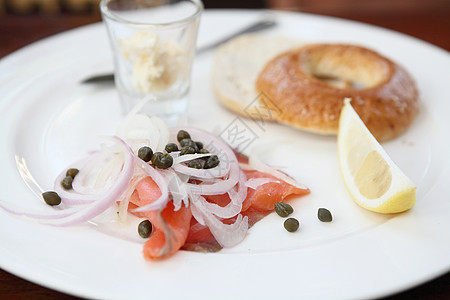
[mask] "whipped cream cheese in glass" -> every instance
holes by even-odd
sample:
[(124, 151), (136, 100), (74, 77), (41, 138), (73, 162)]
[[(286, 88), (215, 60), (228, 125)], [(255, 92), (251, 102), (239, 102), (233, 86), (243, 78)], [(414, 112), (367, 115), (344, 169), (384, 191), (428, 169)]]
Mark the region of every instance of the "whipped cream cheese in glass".
[(187, 110), (192, 63), (194, 58), (197, 35), (200, 18), (203, 8), (202, 1), (196, 0), (101, 0), (100, 5), (102, 16), (107, 28), (114, 56), (115, 70), (115, 83), (120, 96), (124, 113), (129, 112), (141, 99), (150, 99), (142, 110), (149, 115), (156, 115), (171, 123), (175, 123), (179, 116), (184, 114)]

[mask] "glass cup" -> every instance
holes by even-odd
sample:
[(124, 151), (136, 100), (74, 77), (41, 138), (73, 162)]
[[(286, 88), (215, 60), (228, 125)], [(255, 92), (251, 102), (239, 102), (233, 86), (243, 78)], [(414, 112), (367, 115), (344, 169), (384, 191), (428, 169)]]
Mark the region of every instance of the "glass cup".
[(115, 72), (115, 83), (121, 99), (123, 109), (126, 114), (143, 99), (149, 99), (141, 110), (150, 115), (157, 115), (168, 121), (175, 120), (187, 110), (191, 70), (195, 51), (198, 28), (203, 6), (201, 0), (101, 0), (100, 5), (101, 13), (107, 28), (114, 56)]

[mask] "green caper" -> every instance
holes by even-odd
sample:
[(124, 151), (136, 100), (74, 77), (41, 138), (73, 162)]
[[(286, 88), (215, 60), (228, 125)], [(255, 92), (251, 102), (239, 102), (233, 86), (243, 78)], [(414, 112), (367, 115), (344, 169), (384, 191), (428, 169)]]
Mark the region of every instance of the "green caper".
[(282, 217), (286, 217), (292, 213), (293, 213), (294, 210), (293, 209), (289, 204), (281, 202), (276, 202), (278, 203), (275, 203), (274, 207), (277, 214)]
[(182, 142), (180, 141), (184, 139), (189, 139), (191, 138), (189, 133), (188, 132), (184, 130), (180, 130), (177, 134), (177, 138), (178, 142)]
[(140, 222), (138, 226), (138, 231), (139, 235), (143, 238), (148, 238), (151, 234), (153, 230), (153, 228), (152, 224), (149, 220), (145, 220), (141, 222)]
[[(198, 153), (201, 154), (208, 154), (209, 152), (207, 149), (203, 148), (199, 150)], [(203, 160), (207, 161), (206, 160), (210, 157), (208, 156), (206, 156), (204, 157), (199, 158)]]
[(62, 187), (67, 190), (68, 190), (72, 189), (73, 177), (70, 176), (66, 176), (61, 182)]
[(71, 168), (66, 171), (66, 176), (71, 176), (69, 177), (75, 178), (75, 177), (79, 172), (79, 170), (75, 168)]
[(186, 146), (188, 147), (183, 147), (180, 152), (180, 157), (181, 155), (190, 154), (195, 154), (195, 149), (191, 147), (190, 147)]
[(44, 200), (48, 205), (53, 206), (59, 205), (61, 203), (61, 199), (59, 195), (56, 192), (52, 191), (47, 191), (42, 194), (42, 196)]
[(172, 166), (173, 164), (173, 159), (171, 155), (166, 153), (159, 157), (159, 159), (155, 160), (155, 166), (161, 169), (166, 169)]
[(164, 154), (161, 152), (155, 152), (151, 158), (151, 161), (153, 165), (155, 165), (157, 160), (161, 159), (159, 158)]
[(143, 161), (148, 162), (152, 159), (153, 154), (153, 150), (150, 147), (146, 146), (142, 146), (138, 151), (138, 157), (142, 159)]
[(217, 155), (211, 155), (213, 156), (209, 156), (204, 165), (204, 169), (208, 169), (213, 168), (219, 165), (220, 162)]
[(181, 148), (182, 147), (190, 147), (194, 149), (196, 154), (199, 150), (199, 149), (196, 143), (190, 139), (184, 139), (180, 141)]
[(319, 208), (318, 211), (318, 219), (323, 222), (331, 222), (332, 220), (332, 215), (330, 211), (328, 209), (324, 208)]
[(178, 146), (174, 143), (170, 143), (166, 145), (165, 148), (166, 152), (169, 153), (176, 151), (179, 151)]
[(198, 169), (202, 169), (202, 165), (200, 161), (198, 160), (192, 160), (188, 163), (188, 167)]
[(197, 146), (199, 150), (203, 149), (204, 146), (202, 142), (196, 141), (195, 142), (195, 143)]
[(290, 232), (294, 232), (298, 230), (299, 226), (299, 221), (297, 219), (293, 218), (289, 218), (285, 220), (284, 225), (285, 229)]

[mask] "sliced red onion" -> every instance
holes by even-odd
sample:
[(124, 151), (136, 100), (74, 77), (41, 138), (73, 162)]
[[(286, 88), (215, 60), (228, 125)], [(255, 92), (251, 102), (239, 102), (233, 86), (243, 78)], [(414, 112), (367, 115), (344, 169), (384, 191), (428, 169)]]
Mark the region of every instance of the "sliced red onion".
[(229, 225), (224, 223), (216, 217), (210, 212), (204, 209), (204, 207), (196, 204), (197, 202), (192, 204), (197, 208), (197, 213), (200, 213), (202, 218), (219, 244), (225, 248), (234, 246), (240, 243), (244, 238), (248, 230), (248, 216), (243, 217), (239, 214), (235, 222), (235, 223)]
[[(230, 147), (220, 138), (212, 134), (197, 128), (188, 127), (182, 129), (189, 132), (193, 140), (200, 141), (204, 144), (205, 149), (209, 149), (210, 153), (218, 156), (220, 161), (219, 168), (230, 169), (228, 178), (220, 182), (211, 184), (201, 184), (201, 194), (206, 195), (216, 195), (225, 193), (236, 185), (239, 180), (240, 170), (236, 156)], [(174, 135), (182, 128), (171, 128), (171, 134)], [(188, 184), (190, 188), (196, 189), (192, 184)]]
[(156, 148), (152, 148), (155, 152), (157, 151), (162, 152), (169, 141), (170, 136), (170, 132), (169, 129), (166, 124), (161, 118), (152, 115), (151, 119), (154, 126), (157, 130), (158, 130), (159, 134), (158, 144)]
[(162, 174), (133, 154), (134, 157), (137, 164), (146, 171), (149, 176), (154, 180), (161, 192), (161, 196), (153, 202), (147, 205), (137, 208), (132, 211), (139, 212), (151, 210), (159, 210), (165, 207), (169, 199), (168, 183)]
[(159, 132), (151, 120), (147, 115), (141, 114), (135, 114), (133, 115), (128, 115), (121, 124), (118, 129), (116, 133), (119, 137), (126, 141), (133, 150), (137, 151), (140, 146), (144, 144), (148, 145), (154, 150), (158, 144), (159, 140)]
[[(101, 156), (96, 155), (91, 162), (79, 169), (79, 172), (72, 182), (72, 189), (66, 192), (70, 194), (79, 194), (83, 195), (88, 194), (97, 194), (104, 193), (106, 189), (109, 189), (121, 172), (121, 170), (123, 163), (123, 153), (117, 153), (113, 154), (107, 153), (105, 155)], [(55, 186), (59, 183), (55, 182)]]
[(12, 214), (22, 216), (28, 217), (34, 219), (46, 219), (48, 220), (65, 218), (73, 214), (80, 209), (74, 207), (61, 210), (54, 208), (48, 208), (52, 211), (40, 212), (36, 212), (24, 211), (21, 209), (16, 207), (11, 204), (6, 202), (7, 201), (0, 200), (0, 208)]
[(167, 126), (163, 120), (155, 116), (150, 117), (147, 115), (139, 113), (145, 104), (152, 100), (155, 100), (154, 96), (149, 96), (141, 101), (135, 106), (132, 109), (127, 115), (118, 128), (116, 134), (128, 143), (134, 151), (137, 151), (140, 147), (145, 145), (150, 147), (154, 151), (162, 151), (167, 143), (169, 139), (170, 134)]
[(230, 218), (235, 216), (241, 212), (242, 208), (242, 203), (238, 204), (233, 203), (231, 200), (229, 204), (225, 205), (227, 206), (222, 207), (214, 203), (211, 203), (207, 201), (204, 197), (196, 197), (198, 198), (191, 199), (191, 205), (195, 200), (195, 206), (202, 206), (203, 210), (212, 213), (218, 217), (221, 218)]
[(182, 204), (184, 203), (186, 207), (189, 206), (189, 199), (187, 190), (186, 185), (188, 178), (182, 178), (177, 175), (175, 171), (169, 169), (166, 171), (170, 175), (166, 177), (167, 183), (168, 181), (168, 186), (169, 192), (172, 197), (173, 202), (174, 206), (174, 210), (177, 211), (181, 208)]
[[(91, 166), (93, 162), (103, 155), (99, 152), (94, 152), (88, 157), (82, 159), (69, 166), (68, 168), (63, 170), (56, 178), (54, 182), (54, 190), (61, 198), (63, 203), (69, 205), (75, 205), (91, 203), (95, 201), (95, 197), (92, 196), (93, 193), (89, 195), (85, 193), (79, 193), (73, 190), (66, 190), (62, 187), (61, 183), (66, 175), (66, 170), (70, 168), (76, 168), (80, 170), (87, 168), (87, 166)], [(74, 178), (77, 178), (79, 174)]]
[[(102, 190), (110, 188), (114, 183), (116, 178), (118, 177), (122, 170), (124, 155), (123, 153), (116, 153), (109, 159), (107, 163), (100, 167), (99, 171), (92, 182), (94, 190)], [(74, 181), (76, 185), (74, 189), (76, 190), (78, 181), (76, 176)]]
[(245, 174), (241, 169), (240, 172), (240, 176), (239, 181), (237, 186), (238, 190), (236, 192), (234, 188), (228, 191), (228, 195), (230, 196), (231, 202), (235, 203), (236, 204), (242, 204), (245, 200), (247, 196), (247, 188), (245, 184), (247, 180), (247, 178)]
[(265, 173), (269, 174), (287, 183), (300, 189), (307, 189), (307, 187), (295, 181), (295, 180), (284, 173), (269, 166), (264, 163), (255, 155), (250, 155), (249, 158), (249, 165), (255, 170)]
[(206, 225), (203, 215), (200, 210), (196, 207), (195, 203), (199, 203), (199, 199), (204, 197), (200, 196), (202, 195), (194, 194), (190, 194), (189, 197), (191, 201), (190, 202), (190, 207), (192, 214), (192, 216), (196, 219), (198, 223), (202, 225)]
[(112, 137), (111, 140), (121, 147), (124, 154), (124, 160), (122, 168), (122, 172), (116, 180), (115, 184), (110, 188), (103, 198), (100, 198), (91, 204), (84, 206), (74, 213), (67, 217), (48, 224), (52, 225), (67, 226), (82, 223), (92, 219), (106, 210), (118, 200), (127, 188), (133, 175), (134, 161), (133, 152), (124, 141), (117, 137)]
[(180, 164), (175, 164), (174, 166), (173, 164), (173, 169), (177, 172), (183, 174), (188, 175), (196, 179), (202, 180), (206, 179), (210, 179), (221, 178), (227, 176), (229, 172), (229, 165), (224, 168), (220, 166), (214, 167), (216, 168), (206, 169), (199, 169), (191, 168), (187, 166)]
[[(58, 226), (70, 226), (88, 221), (97, 216), (113, 205), (116, 200), (119, 199), (128, 186), (133, 173), (133, 154), (131, 150), (124, 141), (116, 137), (109, 138), (123, 149), (124, 156), (124, 160), (121, 173), (116, 180), (115, 184), (100, 199), (98, 194), (85, 196), (95, 196), (96, 200), (95, 202), (63, 210), (55, 210), (51, 213), (35, 213), (21, 212), (17, 211), (12, 213), (19, 214), (38, 219), (43, 223)], [(41, 219), (47, 219), (44, 221)]]
[(220, 195), (226, 193), (231, 189), (239, 182), (240, 172), (239, 167), (236, 163), (230, 166), (230, 170), (228, 178), (221, 181), (212, 183), (208, 183), (204, 182), (199, 184), (187, 184), (191, 190), (196, 191), (196, 193), (204, 195)]
[(192, 168), (180, 163), (200, 158), (205, 157), (211, 156), (211, 154), (193, 154), (179, 155), (180, 151), (175, 152), (171, 152), (170, 154), (173, 158), (173, 164), (172, 168), (179, 173), (188, 175), (197, 179), (204, 180), (202, 179), (220, 178), (225, 177), (229, 172), (230, 166), (228, 163), (225, 167), (219, 164), (218, 166), (210, 169), (198, 169)]
[(143, 172), (141, 168), (137, 168), (135, 164), (134, 173), (131, 179), (126, 191), (124, 192), (119, 200), (119, 216), (122, 221), (126, 221), (128, 214), (128, 206), (132, 195), (140, 181), (146, 177), (148, 176)]
[(267, 183), (271, 183), (273, 182), (278, 183), (281, 181), (278, 181), (272, 178), (252, 178), (248, 180), (245, 183), (246, 186), (252, 189), (255, 189)]
[(179, 155), (179, 152), (173, 152), (169, 154), (171, 154), (173, 158), (173, 165), (180, 164), (180, 163), (189, 161), (200, 158), (204, 157), (211, 156), (211, 154), (191, 154)]

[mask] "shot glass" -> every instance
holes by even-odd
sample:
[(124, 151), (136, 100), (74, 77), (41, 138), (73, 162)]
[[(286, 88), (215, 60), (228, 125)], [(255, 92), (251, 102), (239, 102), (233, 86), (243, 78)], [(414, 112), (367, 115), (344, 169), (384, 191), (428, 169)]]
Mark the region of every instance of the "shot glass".
[(115, 83), (119, 93), (124, 113), (128, 112), (143, 99), (149, 99), (141, 110), (150, 115), (157, 115), (168, 121), (175, 120), (187, 111), (190, 83), (191, 70), (195, 51), (198, 28), (203, 6), (201, 0), (101, 0), (100, 5), (103, 20), (107, 28), (114, 56), (115, 74)]

